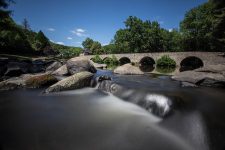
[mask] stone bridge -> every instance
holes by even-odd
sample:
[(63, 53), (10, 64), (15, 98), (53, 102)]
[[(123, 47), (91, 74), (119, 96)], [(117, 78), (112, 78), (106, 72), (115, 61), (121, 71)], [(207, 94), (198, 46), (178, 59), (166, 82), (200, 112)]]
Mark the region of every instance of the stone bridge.
[[(156, 61), (164, 55), (168, 55), (168, 56), (176, 61), (177, 68), (178, 67), (186, 64), (194, 63), (198, 63), (199, 67), (211, 65), (224, 64), (225, 66), (225, 54), (220, 52), (162, 52), (160, 53), (143, 53), (123, 54), (114, 54), (116, 58), (120, 61), (121, 64), (129, 63), (130, 62), (139, 63), (140, 65), (147, 64), (156, 64)], [(108, 54), (110, 55), (100, 55), (100, 56), (103, 60), (107, 58), (111, 58), (112, 56), (112, 54)], [(82, 56), (91, 60), (94, 56), (95, 55), (85, 55), (87, 56)]]

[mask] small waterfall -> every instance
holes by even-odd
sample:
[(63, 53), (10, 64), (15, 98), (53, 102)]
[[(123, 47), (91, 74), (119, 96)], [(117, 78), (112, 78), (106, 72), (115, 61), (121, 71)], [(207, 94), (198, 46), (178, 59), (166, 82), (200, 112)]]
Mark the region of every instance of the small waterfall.
[(163, 117), (164, 117), (169, 114), (171, 110), (172, 102), (168, 97), (162, 95), (154, 94), (147, 94), (145, 98), (145, 100), (142, 105), (142, 107), (143, 107), (150, 112), (158, 116)]

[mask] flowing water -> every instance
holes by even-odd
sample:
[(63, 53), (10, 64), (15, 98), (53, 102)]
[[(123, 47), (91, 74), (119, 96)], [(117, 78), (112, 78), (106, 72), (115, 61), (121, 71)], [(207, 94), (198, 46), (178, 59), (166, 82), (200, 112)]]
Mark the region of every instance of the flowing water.
[[(0, 92), (0, 150), (151, 150), (163, 150), (167, 149), (176, 150), (225, 150), (225, 94), (224, 89), (202, 88), (181, 88), (180, 83), (172, 80), (167, 76), (159, 76), (148, 74), (140, 76), (131, 76), (115, 75), (108, 71), (99, 71), (96, 76), (106, 74), (112, 77), (113, 81), (125, 87), (125, 91), (120, 91), (127, 96), (122, 95), (116, 96), (102, 91), (96, 88), (88, 88), (47, 95), (41, 94), (44, 89), (34, 90), (27, 90), (23, 89), (5, 92)], [(163, 97), (171, 100), (175, 102), (169, 115), (163, 118), (159, 117), (131, 102), (140, 100), (144, 97), (155, 97), (155, 94), (157, 98)]]

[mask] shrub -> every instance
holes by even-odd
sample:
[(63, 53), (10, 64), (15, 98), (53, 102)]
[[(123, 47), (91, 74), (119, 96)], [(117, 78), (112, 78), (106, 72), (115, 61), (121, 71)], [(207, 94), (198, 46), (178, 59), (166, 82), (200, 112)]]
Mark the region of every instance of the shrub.
[(160, 59), (157, 60), (157, 67), (176, 67), (176, 62), (167, 55), (162, 56)]
[(111, 66), (115, 66), (119, 64), (119, 62), (115, 56), (116, 55), (112, 55), (111, 59), (110, 57), (108, 57), (104, 59), (104, 63)]
[(100, 57), (99, 55), (94, 55), (96, 56), (92, 58), (92, 61), (96, 63), (102, 64), (103, 62), (103, 61)]

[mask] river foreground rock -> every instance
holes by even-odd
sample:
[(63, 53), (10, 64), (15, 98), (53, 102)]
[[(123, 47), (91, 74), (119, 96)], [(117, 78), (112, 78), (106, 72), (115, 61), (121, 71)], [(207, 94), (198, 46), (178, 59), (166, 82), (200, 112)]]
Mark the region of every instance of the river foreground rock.
[(42, 74), (31, 75), (33, 74), (26, 74), (22, 75), (19, 77), (10, 78), (10, 79), (0, 82), (0, 91), (11, 90), (13, 90), (19, 88), (38, 88), (51, 85), (57, 82), (57, 79), (53, 76), (50, 74), (44, 73), (40, 73)]
[(90, 86), (92, 78), (93, 78), (94, 74), (90, 73), (91, 72), (83, 71), (85, 72), (80, 72), (73, 75), (62, 80), (51, 86), (47, 89), (46, 89), (45, 93), (57, 92), (62, 91), (78, 89), (83, 88), (89, 86)]
[(118, 74), (127, 75), (140, 75), (145, 74), (137, 67), (133, 66), (130, 64), (127, 64), (120, 66), (115, 69), (114, 72), (114, 73)]
[(73, 75), (80, 72), (85, 71), (91, 72), (92, 73), (96, 73), (97, 71), (95, 67), (93, 65), (88, 59), (81, 57), (76, 57), (74, 58), (73, 58), (67, 61), (66, 65), (68, 70), (69, 74)]
[(225, 69), (225, 65), (213, 65), (209, 66), (201, 68), (191, 71), (189, 71), (181, 72), (173, 76), (172, 79), (186, 83), (190, 83), (194, 85), (200, 86), (215, 87), (225, 87), (225, 74), (224, 76)]

